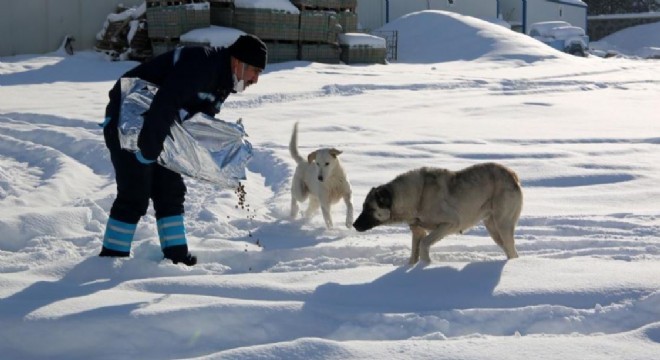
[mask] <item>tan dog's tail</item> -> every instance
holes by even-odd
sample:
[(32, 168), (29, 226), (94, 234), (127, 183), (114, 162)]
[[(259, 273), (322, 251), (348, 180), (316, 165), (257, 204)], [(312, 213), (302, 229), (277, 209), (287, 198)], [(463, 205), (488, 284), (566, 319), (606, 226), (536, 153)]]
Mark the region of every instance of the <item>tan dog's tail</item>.
[(297, 136), (298, 122), (296, 122), (294, 126), (289, 146), (289, 150), (292, 157), (296, 162), (297, 164), (306, 163), (305, 159), (298, 153), (297, 144)]

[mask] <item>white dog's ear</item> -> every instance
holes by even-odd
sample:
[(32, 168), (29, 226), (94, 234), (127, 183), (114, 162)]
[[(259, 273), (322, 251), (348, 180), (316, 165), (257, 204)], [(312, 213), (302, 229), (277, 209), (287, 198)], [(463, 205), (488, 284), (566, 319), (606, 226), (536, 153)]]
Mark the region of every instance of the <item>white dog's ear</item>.
[(337, 149), (333, 148), (329, 150), (329, 152), (332, 156), (336, 158), (338, 155), (342, 153), (343, 152)]
[(311, 163), (316, 159), (317, 151), (315, 151), (309, 154), (307, 159), (308, 163), (312, 164)]

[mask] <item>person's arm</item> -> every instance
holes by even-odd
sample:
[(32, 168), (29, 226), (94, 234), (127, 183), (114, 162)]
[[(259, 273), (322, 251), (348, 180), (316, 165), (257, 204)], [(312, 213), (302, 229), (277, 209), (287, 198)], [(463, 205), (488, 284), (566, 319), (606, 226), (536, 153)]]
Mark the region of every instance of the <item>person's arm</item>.
[[(175, 120), (179, 118), (179, 111), (187, 101), (196, 96), (208, 81), (208, 62), (205, 58), (201, 58), (196, 61), (186, 61), (174, 67), (171, 73), (160, 87), (153, 100), (149, 110), (144, 114), (144, 123), (138, 138), (138, 146), (140, 150), (143, 163), (156, 160), (163, 149), (164, 140), (170, 133), (170, 128)], [(184, 53), (181, 57), (194, 55)]]

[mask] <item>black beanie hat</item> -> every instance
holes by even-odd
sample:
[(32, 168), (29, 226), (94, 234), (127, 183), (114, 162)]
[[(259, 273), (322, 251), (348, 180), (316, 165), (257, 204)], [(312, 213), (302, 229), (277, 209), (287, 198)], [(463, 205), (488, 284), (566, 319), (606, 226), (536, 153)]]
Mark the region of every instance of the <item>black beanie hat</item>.
[(228, 48), (230, 55), (247, 64), (261, 69), (265, 68), (267, 61), (267, 48), (264, 42), (254, 35), (246, 34), (247, 35), (242, 35)]

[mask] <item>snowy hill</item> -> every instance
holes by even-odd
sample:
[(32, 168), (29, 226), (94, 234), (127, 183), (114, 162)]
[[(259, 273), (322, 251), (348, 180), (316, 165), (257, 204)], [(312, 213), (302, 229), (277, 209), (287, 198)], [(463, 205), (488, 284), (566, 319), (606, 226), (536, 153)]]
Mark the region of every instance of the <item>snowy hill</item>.
[[(660, 94), (660, 62), (620, 58), (572, 57), (502, 27), (468, 17), (439, 12), (417, 12), (387, 25), (400, 33), (399, 61), (388, 65), (351, 66), (298, 62), (269, 65), (256, 86), (230, 97), (218, 117), (229, 120), (242, 118), (255, 151), (245, 182), (248, 208), (240, 208), (235, 192), (187, 178), (186, 225), (190, 247), (200, 263), (191, 268), (163, 261), (152, 210), (139, 224), (130, 259), (98, 258), (104, 227), (115, 192), (114, 174), (99, 126), (113, 81), (136, 63), (106, 61), (100, 54), (88, 52), (0, 58), (0, 340), (0, 354), (7, 359), (406, 359), (656, 359), (660, 351), (660, 143), (657, 100)], [(430, 265), (409, 267), (410, 231), (406, 226), (385, 226), (363, 233), (343, 227), (343, 204), (333, 207), (336, 227), (326, 231), (320, 213), (308, 220), (289, 220), (290, 182), (295, 166), (287, 147), (295, 121), (300, 122), (298, 143), (303, 155), (323, 146), (337, 147), (352, 185), (356, 216), (369, 189), (415, 167), (434, 166), (457, 170), (480, 162), (497, 161), (515, 170), (522, 180), (525, 203), (515, 237), (520, 258), (508, 261), (482, 225), (433, 245)], [(433, 42), (424, 35), (436, 31)]]

